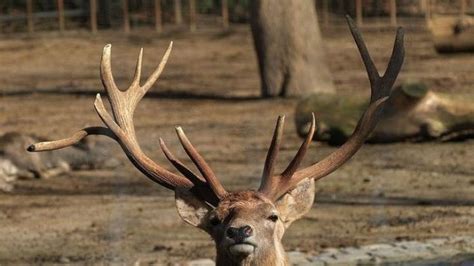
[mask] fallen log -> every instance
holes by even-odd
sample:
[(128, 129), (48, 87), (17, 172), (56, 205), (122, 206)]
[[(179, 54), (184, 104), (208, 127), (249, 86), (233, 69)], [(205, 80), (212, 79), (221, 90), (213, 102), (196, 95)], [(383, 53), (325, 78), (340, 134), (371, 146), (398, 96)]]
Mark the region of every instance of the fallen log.
[(470, 16), (456, 17), (443, 16), (431, 18), (428, 26), (433, 36), (434, 46), (437, 52), (442, 53), (473, 52), (474, 52), (474, 18)]
[(470, 52), (474, 52), (474, 29), (470, 28), (459, 33), (448, 36), (444, 36), (434, 37), (434, 44), (435, 48), (438, 53), (447, 53)]
[[(417, 142), (434, 140), (443, 141), (459, 140), (474, 137), (474, 114), (473, 95), (457, 95), (431, 92), (423, 83), (405, 83), (393, 89), (392, 94), (386, 104), (380, 121), (367, 142), (376, 143), (385, 143), (405, 141)], [(306, 136), (311, 120), (311, 113), (315, 113), (317, 120), (317, 130), (313, 140), (328, 142), (333, 145), (338, 145), (346, 141), (354, 129), (357, 123), (357, 118), (365, 108), (367, 101), (362, 98), (351, 95), (314, 95), (302, 100), (297, 106), (295, 117), (296, 128), (300, 136)]]

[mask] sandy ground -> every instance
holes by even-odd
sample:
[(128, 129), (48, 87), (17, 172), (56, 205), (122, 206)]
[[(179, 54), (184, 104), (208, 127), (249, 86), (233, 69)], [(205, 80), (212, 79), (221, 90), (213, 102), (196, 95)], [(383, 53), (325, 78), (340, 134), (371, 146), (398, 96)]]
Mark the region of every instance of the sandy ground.
[[(259, 78), (249, 30), (245, 27), (238, 27), (230, 32), (202, 32), (192, 35), (176, 32), (158, 38), (150, 31), (137, 32), (127, 37), (107, 32), (95, 37), (79, 32), (62, 36), (40, 35), (30, 38), (12, 38), (0, 40), (0, 132), (16, 130), (54, 138), (64, 137), (81, 127), (100, 123), (93, 109), (93, 94), (102, 91), (98, 73), (99, 58), (104, 44), (113, 43), (113, 70), (119, 86), (126, 87), (132, 75), (135, 58), (141, 45), (145, 48), (144, 77), (150, 72), (170, 40), (175, 40), (175, 48), (162, 78), (138, 107), (135, 116), (138, 137), (146, 153), (163, 165), (167, 165), (158, 147), (158, 138), (163, 137), (182, 159), (186, 158), (174, 134), (174, 126), (181, 125), (229, 189), (254, 188), (258, 185), (266, 151), (277, 114), (284, 114), (292, 118), (297, 99), (258, 100)], [(84, 171), (46, 180), (21, 181), (15, 194), (0, 194), (0, 264), (82, 262), (117, 262), (154, 261), (170, 263), (188, 259), (214, 256), (213, 242), (206, 235), (180, 221), (174, 208), (173, 194), (147, 180), (127, 162), (117, 146), (110, 143), (125, 164), (122, 168), (111, 171)], [(287, 250), (301, 250), (314, 253), (324, 248), (474, 234), (474, 140), (456, 143), (367, 145), (344, 167), (318, 183), (316, 203), (310, 213), (291, 227), (283, 240)], [(414, 79), (422, 80), (436, 91), (472, 93), (474, 55), (436, 55), (431, 45), (429, 34), (424, 31), (407, 31), (407, 59), (399, 81)], [(356, 49), (347, 30), (341, 29), (325, 33), (329, 62), (339, 93), (369, 94), (368, 82)], [(393, 30), (365, 32), (366, 40), (379, 68), (383, 67), (391, 52)], [(300, 144), (293, 123), (288, 119), (279, 167), (284, 168)], [(305, 166), (319, 159), (335, 149), (316, 142), (306, 158)], [(68, 92), (59, 94), (52, 91)]]

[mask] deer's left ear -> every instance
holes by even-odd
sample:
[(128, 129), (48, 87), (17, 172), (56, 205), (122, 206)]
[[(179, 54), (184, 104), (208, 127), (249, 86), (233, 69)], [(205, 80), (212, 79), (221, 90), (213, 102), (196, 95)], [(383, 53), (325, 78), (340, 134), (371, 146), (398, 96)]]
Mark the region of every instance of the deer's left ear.
[(274, 203), (276, 207), (280, 213), (280, 216), (286, 228), (288, 228), (291, 224), (291, 223), (300, 218), (308, 212), (311, 208), (313, 204), (315, 195), (315, 184), (314, 179), (303, 179), (293, 190), (292, 189)]
[(182, 219), (189, 224), (204, 230), (207, 228), (206, 223), (207, 219), (207, 215), (212, 208), (204, 202), (199, 199), (193, 193), (186, 189), (179, 189), (179, 188), (175, 190), (175, 196), (176, 206), (179, 214)]

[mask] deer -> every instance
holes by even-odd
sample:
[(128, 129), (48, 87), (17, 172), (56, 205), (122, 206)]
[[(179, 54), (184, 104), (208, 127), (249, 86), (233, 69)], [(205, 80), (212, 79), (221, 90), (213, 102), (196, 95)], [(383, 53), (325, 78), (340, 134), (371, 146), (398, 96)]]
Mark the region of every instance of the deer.
[(379, 120), (380, 114), (401, 68), (404, 58), (403, 29), (398, 27), (391, 57), (384, 75), (380, 76), (373, 62), (360, 32), (351, 18), (347, 17), (348, 25), (360, 53), (367, 72), (371, 88), (370, 103), (361, 117), (355, 130), (345, 143), (323, 159), (303, 169), (299, 168), (308, 149), (316, 128), (316, 122), (314, 114), (309, 132), (291, 161), (283, 172), (277, 175), (274, 171), (281, 143), (285, 117), (279, 115), (265, 160), (259, 188), (255, 190), (228, 191), (224, 187), (208, 163), (191, 142), (181, 127), (176, 128), (177, 136), (184, 150), (198, 170), (199, 174), (194, 171), (177, 158), (167, 146), (161, 137), (159, 143), (164, 155), (180, 174), (171, 171), (155, 162), (142, 151), (137, 138), (133, 121), (134, 111), (139, 102), (160, 76), (169, 57), (173, 43), (171, 42), (160, 63), (144, 83), (140, 84), (143, 49), (140, 50), (133, 79), (128, 89), (122, 90), (115, 85), (111, 67), (111, 44), (106, 45), (103, 50), (100, 67), (101, 80), (109, 99), (112, 115), (106, 109), (100, 93), (96, 95), (94, 104), (95, 110), (105, 126), (83, 128), (66, 138), (33, 144), (27, 148), (29, 152), (49, 151), (68, 147), (91, 135), (102, 135), (113, 139), (119, 144), (130, 161), (141, 173), (155, 183), (173, 191), (178, 214), (187, 223), (206, 232), (214, 240), (216, 249), (216, 265), (290, 265), (281, 242), (286, 229), (310, 210), (315, 198), (315, 182), (333, 172), (347, 162), (360, 148)]
[(46, 179), (71, 173), (72, 171), (86, 169), (112, 169), (118, 167), (121, 163), (116, 157), (112, 156), (113, 152), (106, 146), (106, 144), (91, 138), (80, 141), (67, 150), (62, 150), (50, 153), (35, 153), (25, 154), (24, 149), (33, 142), (41, 141), (45, 139), (32, 134), (21, 132), (10, 131), (0, 136), (0, 192), (14, 192), (15, 182), (19, 179)]

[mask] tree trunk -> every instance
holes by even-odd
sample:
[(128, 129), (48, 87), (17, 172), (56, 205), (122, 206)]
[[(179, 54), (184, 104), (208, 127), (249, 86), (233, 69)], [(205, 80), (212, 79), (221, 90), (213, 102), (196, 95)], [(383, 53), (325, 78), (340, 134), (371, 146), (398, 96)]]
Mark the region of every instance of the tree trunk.
[(176, 25), (181, 25), (182, 23), (182, 11), (181, 0), (174, 0), (174, 21)]
[(260, 70), (262, 96), (266, 97), (285, 96), (299, 96), (313, 93), (334, 92), (334, 85), (325, 58), (325, 53), (313, 0), (281, 0), (277, 1), (269, 0), (252, 0), (251, 5), (251, 27)]
[(98, 16), (99, 24), (107, 28), (111, 27), (112, 22), (111, 15), (112, 12), (111, 11), (112, 9), (110, 0), (99, 0), (99, 14)]

